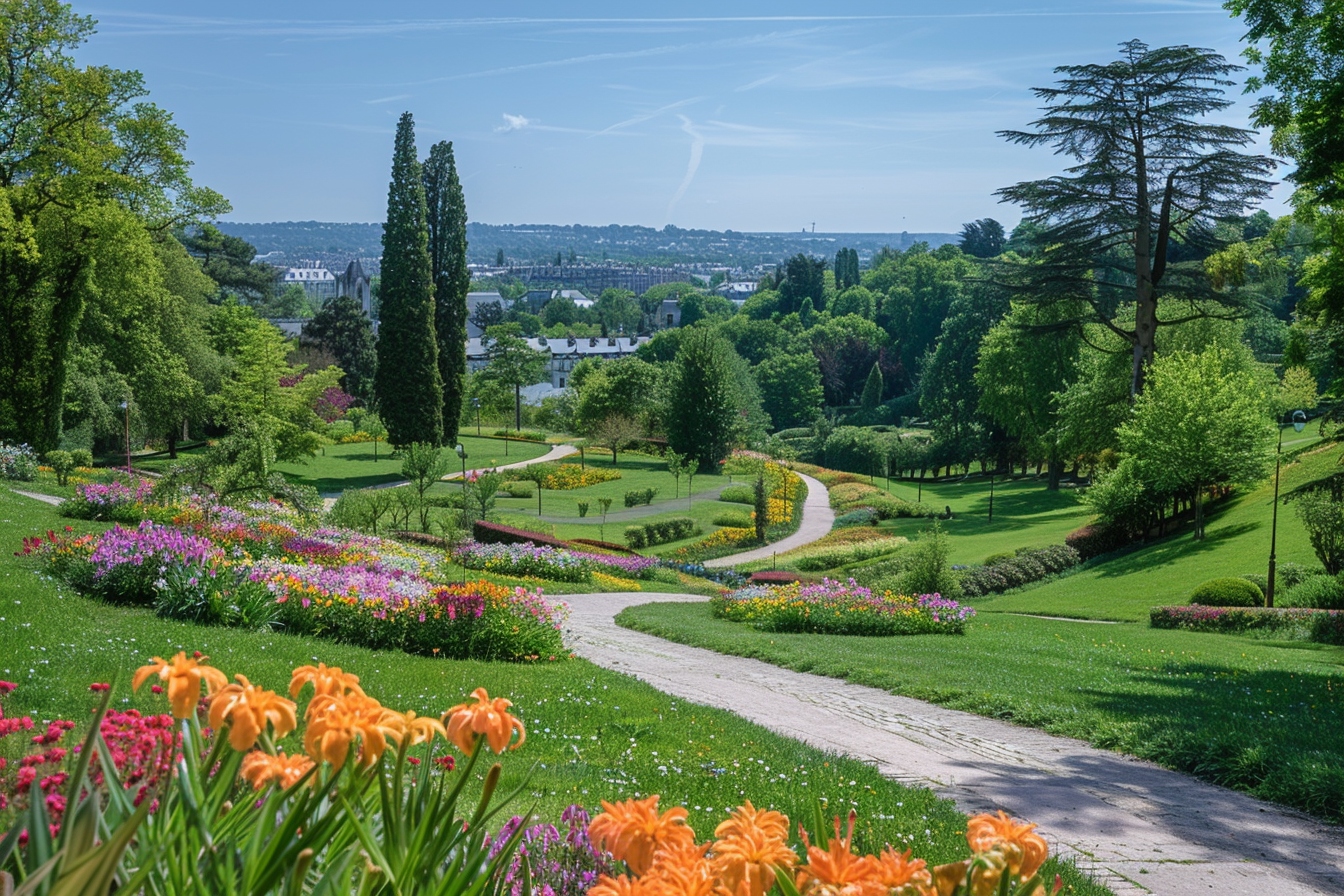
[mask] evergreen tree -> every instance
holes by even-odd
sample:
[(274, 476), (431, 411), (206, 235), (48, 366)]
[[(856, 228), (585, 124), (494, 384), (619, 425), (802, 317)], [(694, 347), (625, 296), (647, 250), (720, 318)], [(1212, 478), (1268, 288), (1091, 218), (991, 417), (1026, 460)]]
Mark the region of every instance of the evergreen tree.
[(882, 403), (883, 389), (883, 378), (879, 362), (874, 362), (862, 392), (860, 402), (861, 408), (865, 411), (873, 411)]
[(389, 442), (400, 447), (417, 441), (440, 445), (442, 438), (443, 393), (434, 325), (433, 279), (429, 253), (425, 193), (414, 141), (414, 123), (409, 111), (400, 117), (396, 134), (386, 223), (384, 229), (380, 296), (381, 314), (375, 387), (381, 418), (387, 427)]
[(424, 170), (430, 257), (434, 280), (435, 325), (443, 393), (443, 436), (446, 444), (455, 444), (462, 410), (466, 366), (467, 312), (466, 298), (471, 278), (467, 265), (467, 216), (462, 188), (456, 171), (451, 142), (444, 141), (433, 145)]
[(981, 258), (993, 258), (1003, 253), (1006, 242), (1006, 236), (1002, 225), (993, 218), (984, 218), (964, 225), (959, 237), (959, 246), (964, 253)]
[(498, 267), (503, 267), (506, 263), (504, 250), (501, 248), (497, 250), (495, 265)]
[(700, 472), (710, 472), (731, 452), (741, 435), (745, 418), (747, 396), (739, 377), (739, 359), (728, 342), (708, 328), (695, 327), (684, 330), (669, 382), (666, 427), (669, 447), (693, 460)]
[(304, 324), (301, 333), (301, 343), (314, 345), (330, 353), (344, 373), (343, 387), (349, 394), (367, 402), (372, 401), (377, 359), (376, 343), (371, 323), (358, 301), (348, 296), (342, 296), (328, 302), (313, 318)]

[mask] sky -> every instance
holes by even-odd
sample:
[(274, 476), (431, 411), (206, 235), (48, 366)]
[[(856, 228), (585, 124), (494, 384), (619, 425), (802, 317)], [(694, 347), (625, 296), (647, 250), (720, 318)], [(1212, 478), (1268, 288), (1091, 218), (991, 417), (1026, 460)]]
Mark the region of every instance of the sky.
[[(1244, 27), (1216, 3), (1203, 0), (974, 0), (851, 2), (510, 3), (311, 0), (185, 4), (177, 0), (103, 0), (75, 9), (98, 20), (98, 33), (75, 54), (79, 62), (140, 70), (153, 99), (187, 132), (195, 180), (226, 195), (235, 221), (378, 221), (384, 219), (394, 131), (401, 113), (412, 112), (422, 159), (435, 141), (452, 140), (471, 220), (488, 223), (627, 224), (748, 231), (956, 232), (964, 222), (990, 216), (1012, 227), (1021, 214), (992, 195), (998, 187), (1059, 173), (1064, 163), (1048, 149), (1009, 145), (995, 131), (1026, 128), (1040, 106), (1030, 88), (1052, 84), (1056, 65), (1110, 62), (1124, 40), (1206, 47), (1238, 61)], [(1245, 127), (1252, 101), (1236, 86), (1223, 120)], [(1287, 190), (1279, 187), (1267, 209), (1283, 214)]]

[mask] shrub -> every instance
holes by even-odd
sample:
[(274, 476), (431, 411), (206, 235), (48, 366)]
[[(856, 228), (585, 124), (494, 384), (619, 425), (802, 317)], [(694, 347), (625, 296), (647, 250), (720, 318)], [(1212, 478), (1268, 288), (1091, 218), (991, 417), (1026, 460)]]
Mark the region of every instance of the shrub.
[(679, 540), (699, 533), (700, 529), (693, 518), (679, 517), (627, 527), (623, 533), (628, 545), (632, 548), (642, 548)]
[[(620, 471), (606, 467), (586, 467), (578, 463), (568, 463), (547, 462), (533, 465), (527, 471), (528, 476), (540, 476), (542, 487), (549, 490), (572, 490), (619, 479), (623, 476)], [(523, 474), (519, 471), (510, 471), (509, 475), (516, 480), (521, 479)]]
[(730, 485), (721, 491), (718, 500), (725, 502), (751, 505), (755, 502), (754, 491), (750, 485)]
[(1193, 605), (1224, 607), (1254, 607), (1264, 605), (1264, 595), (1257, 585), (1237, 577), (1222, 577), (1206, 581), (1198, 586), (1191, 592), (1189, 603)]
[(548, 436), (545, 432), (530, 430), (524, 430), (516, 431), (505, 429), (493, 431), (492, 435), (499, 438), (506, 438), (514, 440), (521, 440), (542, 442), (546, 441)]
[(0, 479), (19, 481), (33, 481), (37, 476), (39, 467), (37, 456), (27, 444), (13, 445), (0, 441)]
[(786, 585), (802, 581), (803, 577), (799, 573), (786, 570), (768, 570), (754, 572), (748, 578), (748, 584), (757, 584)]
[(717, 526), (722, 526), (738, 528), (748, 527), (752, 525), (752, 519), (750, 514), (744, 511), (732, 510), (725, 510), (717, 513), (712, 519), (712, 523)]
[(477, 542), (486, 543), (521, 544), (527, 542), (563, 548), (567, 547), (566, 543), (547, 535), (483, 520), (473, 521), (472, 532), (473, 537)]
[(1299, 563), (1289, 561), (1278, 564), (1276, 572), (1276, 586), (1286, 590), (1294, 587), (1313, 575), (1323, 572), (1321, 567), (1311, 568)]
[(625, 507), (629, 508), (641, 505), (649, 505), (659, 490), (653, 487), (628, 491), (624, 494), (624, 503)]
[(1344, 570), (1344, 501), (1338, 500), (1327, 488), (1318, 488), (1297, 497), (1294, 502), (1317, 557), (1324, 567), (1327, 574), (1335, 575)]
[(533, 577), (566, 582), (586, 582), (592, 579), (593, 565), (586, 557), (564, 549), (558, 549), (550, 545), (522, 544), (485, 544), (470, 541), (454, 549), (453, 558), (465, 568), (518, 577)]
[(1337, 621), (1336, 625), (1344, 622), (1344, 616), (1334, 611), (1254, 607), (1223, 607), (1191, 605), (1185, 606), (1153, 607), (1150, 611), (1150, 626), (1157, 628), (1217, 633), (1239, 634), (1254, 631), (1282, 635), (1296, 635), (1311, 639), (1316, 617), (1330, 617)]
[(1130, 537), (1120, 528), (1097, 522), (1083, 526), (1065, 537), (1065, 544), (1077, 551), (1083, 561), (1117, 550), (1131, 543)]
[(1283, 606), (1289, 607), (1340, 610), (1344, 610), (1344, 576), (1315, 575), (1305, 579), (1288, 590), (1281, 602)]
[(577, 501), (578, 514), (581, 519), (586, 517), (590, 507), (590, 502), (586, 501)]
[(960, 597), (961, 591), (959, 583), (948, 562), (949, 549), (946, 536), (939, 525), (935, 522), (921, 534), (911, 550), (907, 552), (907, 560), (901, 579), (903, 593), (926, 594), (938, 594), (950, 598)]
[(69, 476), (74, 470), (76, 465), (70, 452), (59, 450), (51, 450), (45, 456), (46, 464), (51, 467), (59, 486), (66, 486)]
[(854, 481), (837, 484), (829, 489), (829, 499), (832, 507), (838, 509), (846, 508), (865, 501), (869, 498), (885, 494), (882, 490), (865, 482)]
[(94, 463), (92, 452), (88, 449), (73, 449), (69, 452), (76, 468), (81, 468), (88, 469), (93, 467)]
[(518, 480), (504, 483), (503, 490), (510, 496), (516, 498), (532, 498), (534, 494), (535, 486), (533, 482), (525, 480)]
[(837, 516), (833, 523), (833, 529), (839, 529), (860, 526), (872, 526), (879, 518), (877, 511), (868, 507), (860, 507)]
[(1261, 590), (1262, 594), (1267, 593), (1268, 585), (1268, 578), (1266, 574), (1256, 573), (1251, 574), (1245, 574), (1239, 577), (1255, 585)]

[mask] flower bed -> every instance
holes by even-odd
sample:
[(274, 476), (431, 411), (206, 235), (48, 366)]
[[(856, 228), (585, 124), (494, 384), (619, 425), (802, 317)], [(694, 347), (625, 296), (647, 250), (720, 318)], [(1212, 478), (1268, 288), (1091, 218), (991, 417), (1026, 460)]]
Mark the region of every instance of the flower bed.
[(975, 615), (974, 609), (936, 595), (906, 596), (887, 591), (878, 596), (851, 580), (845, 583), (824, 578), (821, 584), (751, 585), (710, 601), (713, 615), (731, 621), (745, 623), (764, 631), (880, 636), (931, 633), (958, 634), (963, 633), (965, 621)]
[(518, 544), (485, 544), (469, 541), (454, 549), (454, 559), (465, 567), (503, 575), (533, 577), (568, 582), (586, 582), (592, 580), (593, 573), (599, 570), (607, 575), (621, 574), (640, 578), (658, 565), (657, 559), (633, 555), (602, 554), (558, 549), (550, 545)]
[[(339, 528), (304, 528), (299, 516), (286, 506), (264, 501), (244, 508), (215, 506), (194, 499), (172, 510), (173, 525), (146, 520), (133, 529), (116, 526), (104, 533), (83, 535), (49, 533), (45, 538), (24, 539), (24, 553), (39, 555), (51, 573), (79, 589), (110, 602), (152, 606), (160, 615), (202, 623), (258, 628), (274, 626), (367, 647), (449, 657), (516, 660), (566, 655), (559, 635), (567, 607), (550, 605), (539, 591), (504, 587), (487, 582), (449, 583), (440, 569), (444, 554)], [(612, 557), (610, 570), (624, 574), (653, 566), (653, 560)], [(589, 555), (577, 555), (574, 563), (590, 571), (595, 565)]]
[(528, 471), (529, 476), (540, 475), (542, 488), (553, 490), (573, 490), (623, 478), (619, 470), (599, 466), (589, 467), (574, 463), (547, 462), (535, 465)]
[(113, 520), (121, 522), (135, 522), (143, 517), (143, 509), (150, 499), (152, 488), (151, 481), (137, 478), (128, 482), (125, 478), (117, 478), (107, 482), (87, 482), (74, 485), (74, 495), (61, 505), (62, 515), (73, 518), (96, 520)]
[(1195, 605), (1153, 607), (1150, 611), (1150, 626), (1156, 628), (1231, 634), (1260, 633), (1285, 639), (1306, 640), (1329, 644), (1344, 644), (1344, 611), (1297, 608), (1221, 607)]
[(487, 521), (478, 520), (473, 523), (472, 532), (475, 540), (482, 543), (522, 544), (527, 543), (549, 545), (560, 548), (567, 548), (566, 543), (547, 535)]

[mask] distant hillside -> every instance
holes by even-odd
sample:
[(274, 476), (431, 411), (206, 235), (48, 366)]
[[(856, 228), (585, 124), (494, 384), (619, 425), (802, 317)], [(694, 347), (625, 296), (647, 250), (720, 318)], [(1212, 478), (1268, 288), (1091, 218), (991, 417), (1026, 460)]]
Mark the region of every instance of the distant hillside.
[[(571, 259), (593, 262), (606, 260), (647, 264), (703, 267), (726, 266), (746, 270), (762, 265), (773, 265), (799, 252), (833, 257), (839, 247), (855, 248), (864, 261), (885, 245), (902, 250), (921, 240), (935, 247), (958, 239), (951, 233), (760, 233), (680, 229), (670, 225), (662, 229), (618, 224), (603, 226), (526, 224), (498, 225), (468, 224), (469, 261), (493, 265), (501, 248), (509, 263), (521, 265), (553, 262), (558, 252), (566, 262)], [(246, 239), (271, 263), (282, 265), (317, 259), (333, 270), (343, 269), (350, 259), (359, 258), (366, 268), (376, 270), (381, 251), (381, 223), (333, 223), (309, 221), (264, 223), (221, 222), (218, 227), (225, 232)]]

